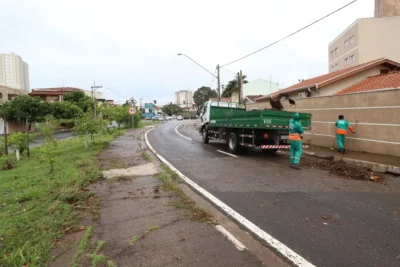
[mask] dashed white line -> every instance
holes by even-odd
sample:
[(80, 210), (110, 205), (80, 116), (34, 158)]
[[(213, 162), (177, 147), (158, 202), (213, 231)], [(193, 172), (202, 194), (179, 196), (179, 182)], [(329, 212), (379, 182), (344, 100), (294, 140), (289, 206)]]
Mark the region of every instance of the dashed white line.
[(239, 157), (233, 154), (228, 153), (220, 150), (217, 150), (218, 152), (228, 155), (232, 157)]
[(295, 265), (301, 267), (316, 267), (311, 263), (309, 262), (294, 251), (269, 234), (241, 215), (220, 200), (200, 186), (184, 175), (163, 157), (155, 151), (148, 141), (147, 135), (152, 129), (145, 133), (145, 140), (148, 147), (156, 156), (172, 170), (177, 174), (188, 184), (202, 195), (213, 203), (246, 228), (250, 230), (254, 234), (266, 242), (272, 247), (276, 249), (278, 252)]
[(227, 230), (222, 226), (220, 225), (216, 225), (215, 228), (224, 235), (227, 239), (233, 243), (238, 250), (242, 251), (246, 249), (246, 247), (238, 240)]
[(184, 134), (179, 133), (178, 128), (178, 127), (182, 125), (182, 123), (178, 125), (175, 129), (176, 133), (186, 139), (191, 140), (192, 140), (192, 139), (188, 137), (183, 135)]

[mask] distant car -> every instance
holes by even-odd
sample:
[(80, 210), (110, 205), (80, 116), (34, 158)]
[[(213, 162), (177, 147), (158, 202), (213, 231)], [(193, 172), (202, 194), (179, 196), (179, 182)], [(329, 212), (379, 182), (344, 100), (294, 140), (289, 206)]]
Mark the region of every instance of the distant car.
[(181, 116), (177, 116), (177, 120), (183, 120), (183, 117)]
[(160, 121), (164, 121), (164, 117), (159, 117), (158, 120)]

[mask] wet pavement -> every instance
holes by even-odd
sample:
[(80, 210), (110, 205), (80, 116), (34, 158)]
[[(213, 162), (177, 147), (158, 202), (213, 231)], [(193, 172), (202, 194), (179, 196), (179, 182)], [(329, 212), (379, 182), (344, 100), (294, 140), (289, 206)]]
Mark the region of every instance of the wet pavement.
[[(323, 170), (307, 167), (300, 171), (289, 169), (289, 158), (285, 155), (278, 155), (269, 156), (253, 150), (235, 158), (217, 151), (218, 150), (227, 152), (226, 145), (219, 143), (201, 144), (201, 135), (195, 130), (193, 121), (186, 121), (176, 129), (181, 122), (171, 122), (159, 127), (148, 134), (149, 141), (158, 152), (185, 175), (265, 231), (289, 247), (316, 266), (400, 266), (400, 179), (391, 177), (385, 179), (386, 185), (380, 183), (342, 179)], [(176, 130), (183, 135), (193, 140), (188, 140), (177, 134)]]
[[(118, 176), (122, 180), (104, 180), (90, 186), (91, 191), (97, 196), (101, 204), (99, 208), (100, 216), (98, 222), (91, 222), (94, 230), (85, 253), (78, 260), (79, 266), (93, 266), (87, 255), (95, 250), (96, 245), (99, 240), (104, 240), (105, 244), (101, 252), (107, 259), (111, 260), (118, 266), (199, 266), (283, 266), (272, 264), (264, 265), (256, 256), (247, 250), (240, 251), (216, 229), (212, 223), (190, 220), (187, 216), (189, 210), (185, 208), (179, 208), (172, 204), (183, 200), (169, 191), (165, 191), (162, 182), (153, 175), (155, 167), (157, 172), (162, 171), (158, 162), (144, 146), (150, 158), (143, 157), (139, 134), (140, 130), (127, 132), (112, 142), (98, 156), (106, 173), (114, 175), (115, 171), (119, 170)], [(51, 266), (71, 266), (72, 253), (66, 254), (58, 258)], [(70, 242), (75, 248), (79, 239), (75, 238)]]

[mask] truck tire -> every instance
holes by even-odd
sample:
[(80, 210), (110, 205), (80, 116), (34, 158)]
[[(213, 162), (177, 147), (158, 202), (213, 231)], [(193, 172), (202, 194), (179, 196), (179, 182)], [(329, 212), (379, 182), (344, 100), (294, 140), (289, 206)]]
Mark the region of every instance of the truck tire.
[(203, 129), (202, 132), (202, 143), (204, 144), (208, 144), (209, 142), (208, 131), (205, 129)]
[(240, 146), (239, 141), (238, 135), (235, 132), (231, 132), (228, 137), (228, 149), (231, 153), (235, 154), (239, 154), (244, 151), (243, 147)]

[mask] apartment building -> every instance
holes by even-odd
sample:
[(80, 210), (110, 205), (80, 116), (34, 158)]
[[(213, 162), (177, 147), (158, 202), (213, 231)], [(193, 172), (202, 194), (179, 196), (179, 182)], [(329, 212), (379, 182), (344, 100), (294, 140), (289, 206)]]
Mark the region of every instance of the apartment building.
[(375, 18), (370, 18), (358, 19), (331, 42), (328, 47), (328, 52), (329, 72), (333, 72), (357, 65), (365, 63), (378, 58), (387, 58), (400, 63), (400, 52), (398, 48), (400, 45), (400, 35), (397, 34), (400, 28), (400, 0), (375, 0)]
[(376, 18), (394, 16), (400, 16), (400, 0), (375, 0), (375, 16)]
[(400, 16), (394, 16), (392, 17), (372, 18), (358, 19), (343, 32), (330, 43), (328, 52), (329, 62), (329, 72), (332, 72), (340, 70), (360, 64), (365, 63), (378, 58), (387, 58), (399, 62), (400, 60), (400, 53), (399, 49), (400, 45), (400, 34), (396, 34), (400, 28)]
[(13, 53), (8, 54), (0, 54), (0, 85), (3, 86), (23, 90), (29, 91), (30, 87), (29, 82), (29, 68), (27, 63), (23, 61), (21, 57)]
[(189, 90), (181, 90), (177, 92), (175, 92), (175, 104), (181, 107), (182, 108), (192, 108), (193, 106), (194, 101), (193, 100), (193, 92)]

